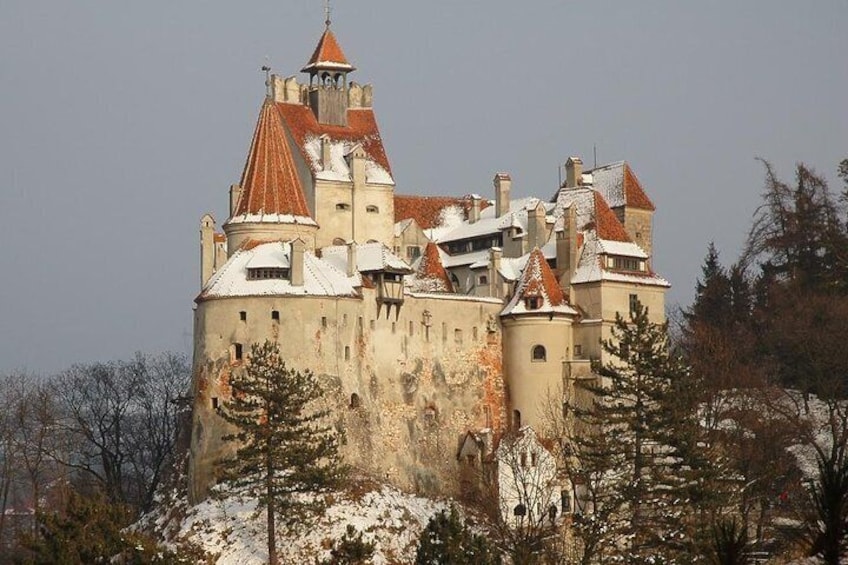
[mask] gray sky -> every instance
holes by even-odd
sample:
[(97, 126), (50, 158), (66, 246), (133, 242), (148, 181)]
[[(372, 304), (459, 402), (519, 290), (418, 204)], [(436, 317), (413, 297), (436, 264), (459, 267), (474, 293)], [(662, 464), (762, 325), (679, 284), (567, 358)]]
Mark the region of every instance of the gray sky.
[[(787, 177), (800, 159), (826, 175), (836, 189), (835, 164), (848, 154), (848, 32), (848, 3), (842, 0), (812, 2), (754, 1), (743, 2), (461, 1), (335, 0), (332, 25), (349, 59), (360, 69), (351, 78), (375, 85), (375, 107), (400, 193), (491, 195), (494, 171), (510, 171), (516, 195), (551, 196), (557, 185), (557, 165), (574, 153), (591, 165), (593, 144), (597, 145), (599, 163), (627, 159), (656, 205), (655, 268), (673, 283), (668, 303), (689, 303), (708, 241), (714, 240), (727, 263), (737, 257), (762, 189), (762, 169), (753, 157), (766, 157)], [(199, 288), (199, 216), (208, 211), (224, 221), (229, 183), (238, 181), (264, 92), (262, 66), (267, 55), (278, 74), (292, 75), (307, 61), (323, 29), (321, 0), (256, 0), (249, 2), (150, 2), (1, 0), (0, 5), (0, 227), (4, 255), (0, 275), (0, 370), (54, 371), (75, 362), (127, 357), (134, 351), (190, 350), (193, 299)]]

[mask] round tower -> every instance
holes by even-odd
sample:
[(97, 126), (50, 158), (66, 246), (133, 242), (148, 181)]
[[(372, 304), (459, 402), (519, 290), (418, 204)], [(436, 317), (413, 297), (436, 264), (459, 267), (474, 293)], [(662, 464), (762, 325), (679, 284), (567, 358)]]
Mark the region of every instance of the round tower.
[(577, 313), (568, 303), (562, 290), (541, 251), (537, 247), (532, 252), (517, 284), (515, 293), (500, 315), (503, 329), (503, 368), (508, 391), (510, 426), (515, 430), (528, 425), (541, 432), (550, 416), (548, 407), (560, 405), (557, 401), (563, 390), (564, 362), (571, 360), (572, 325)]

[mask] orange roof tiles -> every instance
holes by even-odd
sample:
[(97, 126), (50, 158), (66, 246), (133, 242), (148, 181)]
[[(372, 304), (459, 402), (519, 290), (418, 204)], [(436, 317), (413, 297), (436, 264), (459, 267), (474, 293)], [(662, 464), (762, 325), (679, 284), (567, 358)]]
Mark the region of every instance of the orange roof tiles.
[(248, 214), (274, 214), (310, 217), (306, 201), (290, 148), (281, 121), (281, 117), (274, 104), (266, 99), (260, 114), (240, 184), (242, 191), (233, 217)]
[[(395, 223), (412, 217), (423, 230), (435, 227), (439, 224), (441, 211), (446, 207), (455, 206), (461, 206), (467, 218), (472, 202), (470, 197), (413, 196), (394, 194)], [(481, 199), (481, 211), (489, 206), (489, 201)]]
[(624, 167), (623, 187), (627, 206), (647, 210), (654, 211), (655, 207), (645, 192), (629, 165), (625, 162)]
[(302, 71), (307, 72), (313, 69), (322, 69), (320, 68), (354, 70), (353, 66), (348, 62), (338, 42), (329, 27), (327, 27), (321, 37), (309, 61)]
[(520, 300), (529, 297), (542, 297), (546, 296), (551, 306), (560, 306), (567, 303), (565, 296), (555, 276), (541, 250), (537, 246), (531, 253), (522, 275), (521, 281), (517, 287)]
[(427, 245), (418, 266), (415, 276), (419, 279), (433, 280), (438, 281), (445, 292), (454, 292), (452, 283), (441, 261), (439, 250), (437, 245), (431, 241)]
[(595, 212), (594, 216), (596, 231), (599, 237), (606, 240), (628, 242), (632, 241), (628, 235), (624, 227), (609, 207), (602, 195), (597, 192), (593, 191), (595, 207)]
[(347, 126), (340, 126), (320, 124), (312, 111), (308, 106), (286, 103), (277, 103), (276, 106), (305, 160), (309, 164), (309, 158), (305, 149), (307, 138), (318, 137), (325, 134), (335, 141), (350, 141), (360, 143), (370, 158), (391, 174), (391, 168), (382, 141), (374, 114), (371, 109), (354, 109), (347, 112)]

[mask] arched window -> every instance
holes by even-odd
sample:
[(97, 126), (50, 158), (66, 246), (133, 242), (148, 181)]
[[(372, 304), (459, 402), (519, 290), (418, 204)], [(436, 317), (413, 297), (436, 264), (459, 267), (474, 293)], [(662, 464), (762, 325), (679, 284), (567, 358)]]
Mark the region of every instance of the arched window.
[(344, 239), (340, 238), (336, 237), (338, 238), (334, 238), (332, 243), (335, 247), (336, 246), (346, 245), (346, 241)]
[(366, 212), (369, 213), (379, 213), (379, 208), (375, 205), (369, 205), (367, 206), (366, 207)]
[(346, 203), (336, 203), (335, 207), (337, 211), (349, 211), (350, 209), (350, 204)]
[(535, 345), (532, 350), (532, 362), (546, 362), (546, 348), (542, 345)]
[(519, 430), (521, 427), (521, 414), (519, 410), (514, 410), (513, 413), (513, 425), (515, 430)]
[(361, 402), (358, 394), (356, 393), (352, 393), (350, 399), (350, 403), (349, 407), (352, 409), (358, 408), (361, 404)]

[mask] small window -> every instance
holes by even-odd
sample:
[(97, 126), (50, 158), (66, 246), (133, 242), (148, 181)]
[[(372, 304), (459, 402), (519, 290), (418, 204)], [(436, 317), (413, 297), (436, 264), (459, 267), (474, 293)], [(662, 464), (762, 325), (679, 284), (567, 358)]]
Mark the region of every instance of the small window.
[(248, 280), (255, 280), (280, 279), (287, 279), (289, 276), (289, 268), (248, 268)]
[(219, 406), (219, 402), (218, 397), (212, 397), (211, 400), (211, 404), (213, 409), (218, 409)]
[(542, 299), (538, 296), (529, 296), (525, 298), (525, 305), (528, 310), (535, 310), (541, 308), (542, 304)]
[(575, 344), (574, 347), (574, 356), (579, 359), (582, 358), (583, 353), (582, 352), (582, 345), (580, 344)]
[(395, 334), (396, 332), (396, 322), (392, 322), (391, 328), (392, 334)]
[(342, 321), (342, 327), (347, 327), (348, 319), (348, 318), (347, 314), (343, 314)]
[(531, 455), (531, 465), (532, 467), (536, 467), (538, 463), (538, 455), (535, 451)]
[(489, 284), (488, 283), (488, 279), (487, 275), (480, 275), (478, 279), (478, 284), (483, 285)]
[(321, 319), (321, 324), (322, 328), (327, 328), (327, 320), (326, 316), (322, 316)]
[(336, 203), (335, 207), (337, 211), (349, 211), (350, 209), (350, 204), (346, 203)]
[(272, 321), (279, 322), (280, 318), (280, 312), (276, 310), (272, 310), (271, 315), (271, 317)]
[(478, 338), (478, 329), (475, 325), (472, 329), (472, 337), (475, 342)]
[(443, 342), (447, 342), (448, 336), (447, 324), (443, 322), (442, 325), (442, 337)]
[(637, 312), (639, 304), (638, 295), (634, 294), (629, 294), (629, 309), (631, 316)]
[(526, 508), (524, 504), (519, 503), (519, 504), (514, 507), (514, 516), (520, 517), (524, 517), (526, 514)]
[(413, 321), (409, 321), (408, 328), (409, 326), (409, 332), (408, 332), (410, 336), (413, 336), (414, 332), (414, 323)]
[(367, 206), (366, 207), (366, 212), (369, 213), (379, 213), (379, 208), (375, 205), (369, 205)]
[(359, 395), (356, 393), (352, 393), (350, 398), (350, 402), (349, 406), (351, 409), (355, 409), (359, 407), (360, 407), (361, 403)]
[(345, 361), (349, 361), (350, 359), (350, 348), (349, 346), (345, 346), (344, 351), (344, 355)]
[(565, 490), (561, 490), (561, 508), (563, 514), (572, 513), (572, 497), (570, 492)]
[(520, 430), (521, 426), (521, 414), (519, 410), (514, 410), (513, 413), (513, 425), (515, 430)]
[(236, 361), (241, 361), (243, 358), (243, 347), (241, 343), (238, 343), (234, 344), (234, 357)]
[(532, 350), (532, 362), (546, 362), (546, 348), (542, 345), (535, 345)]
[(240, 321), (244, 321), (243, 322), (247, 320), (247, 312), (245, 311), (240, 311), (239, 313), (239, 317)]
[(370, 328), (371, 330), (375, 330), (376, 324), (374, 319), (370, 320)]
[(463, 338), (461, 329), (455, 329), (454, 332), (454, 339), (456, 344), (461, 344)]
[(421, 249), (419, 246), (411, 245), (412, 246), (407, 246), (406, 250), (407, 258), (410, 262), (415, 261), (421, 254)]
[(527, 453), (523, 451), (520, 455), (520, 463), (522, 468), (526, 468), (527, 466)]

